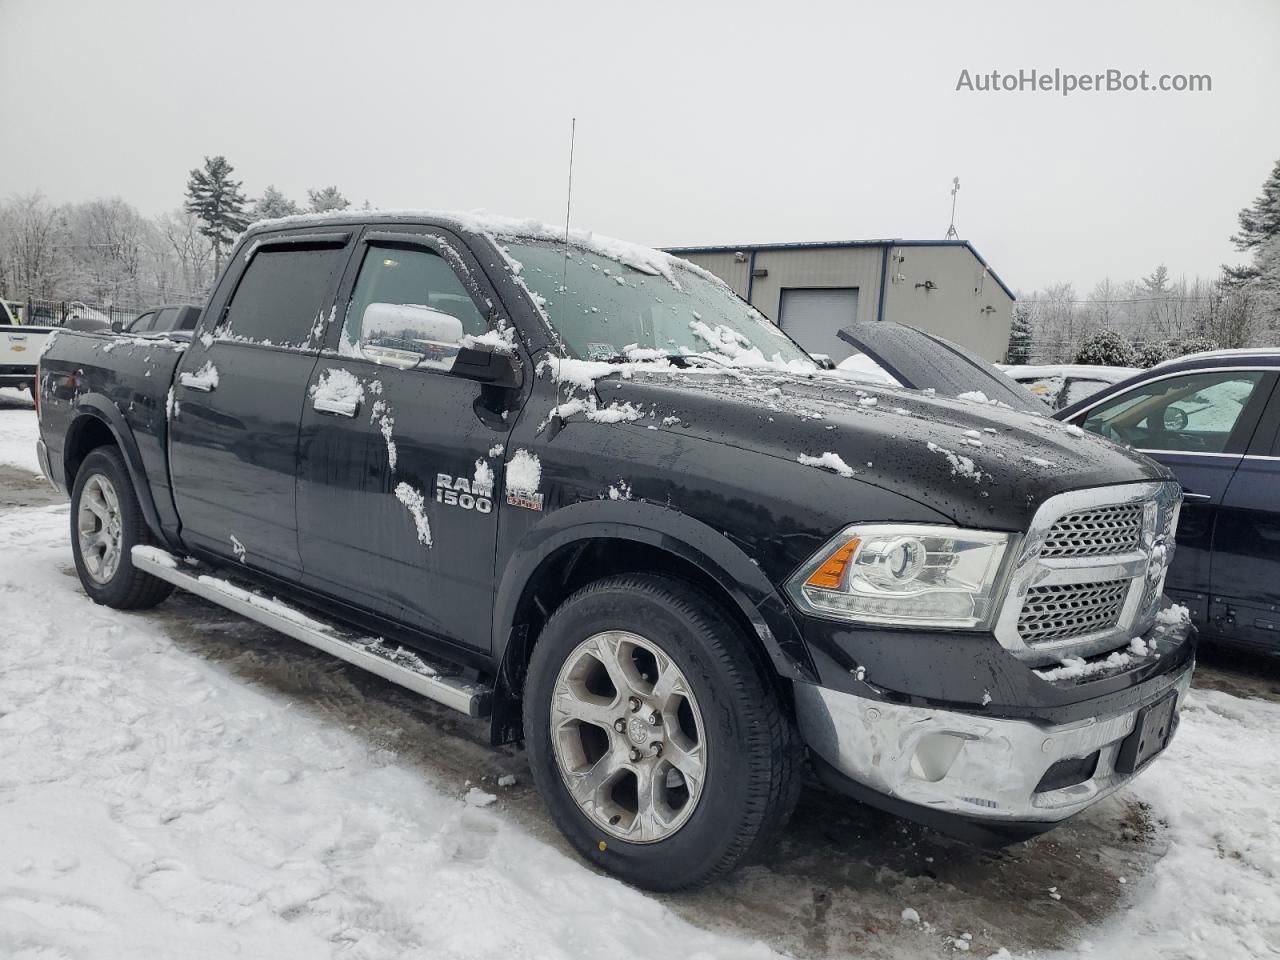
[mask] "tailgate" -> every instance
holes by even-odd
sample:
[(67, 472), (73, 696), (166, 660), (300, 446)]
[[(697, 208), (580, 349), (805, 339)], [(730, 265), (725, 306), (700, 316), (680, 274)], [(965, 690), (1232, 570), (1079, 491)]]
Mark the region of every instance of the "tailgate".
[(43, 328), (28, 328), (20, 326), (2, 326), (0, 330), (0, 366), (8, 367), (17, 366), (27, 368), (34, 372), (50, 330)]

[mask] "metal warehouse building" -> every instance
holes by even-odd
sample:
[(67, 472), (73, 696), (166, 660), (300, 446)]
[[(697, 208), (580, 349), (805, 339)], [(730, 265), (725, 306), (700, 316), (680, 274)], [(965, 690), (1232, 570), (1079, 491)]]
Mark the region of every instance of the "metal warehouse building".
[(810, 352), (830, 355), (837, 363), (853, 351), (836, 333), (851, 322), (880, 320), (907, 324), (947, 337), (995, 363), (1006, 358), (1014, 295), (968, 241), (865, 240), (857, 241), (667, 248), (668, 252), (690, 260), (725, 280), (735, 291), (776, 322)]

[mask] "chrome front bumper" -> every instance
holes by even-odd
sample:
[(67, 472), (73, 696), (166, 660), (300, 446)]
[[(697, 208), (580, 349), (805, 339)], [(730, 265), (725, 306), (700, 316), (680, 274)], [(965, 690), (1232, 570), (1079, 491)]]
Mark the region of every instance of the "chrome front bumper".
[[(1058, 726), (880, 702), (810, 684), (795, 684), (796, 708), (801, 735), (811, 750), (843, 776), (882, 796), (932, 812), (995, 822), (1057, 822), (1073, 815), (1118, 789), (1136, 775), (1117, 772), (1115, 765), (1122, 741), (1134, 730), (1136, 712), (1176, 689), (1179, 709), (1189, 687), (1194, 660), (1182, 669), (1159, 679), (1141, 700), (1122, 712)], [(1088, 757), (1098, 752), (1097, 766), (1087, 780), (1057, 789), (1036, 792), (1048, 769), (1060, 761)]]

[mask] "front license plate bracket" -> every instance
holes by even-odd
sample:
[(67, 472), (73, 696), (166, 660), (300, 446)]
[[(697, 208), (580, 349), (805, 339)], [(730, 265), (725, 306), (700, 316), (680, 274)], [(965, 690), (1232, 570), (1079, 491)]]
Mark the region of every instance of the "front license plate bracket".
[(1122, 741), (1115, 763), (1116, 771), (1123, 774), (1135, 773), (1166, 748), (1172, 736), (1176, 723), (1177, 695), (1176, 691), (1138, 711), (1132, 733)]

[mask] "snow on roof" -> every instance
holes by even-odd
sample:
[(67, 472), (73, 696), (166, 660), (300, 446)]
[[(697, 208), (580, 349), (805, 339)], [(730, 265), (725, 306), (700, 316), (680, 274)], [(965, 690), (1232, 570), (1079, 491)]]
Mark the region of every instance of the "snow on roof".
[(1072, 364), (1045, 364), (1041, 365), (999, 365), (999, 369), (1008, 375), (1019, 380), (1026, 378), (1045, 378), (1058, 376), (1100, 379), (1114, 383), (1142, 372), (1142, 368), (1100, 365)]
[(887, 372), (868, 356), (862, 353), (854, 353), (836, 365), (835, 373), (849, 375), (851, 379), (897, 387), (901, 386), (900, 382)]
[[(248, 227), (246, 233), (297, 226), (368, 222), (386, 219), (425, 220), (447, 223), (463, 231), (483, 234), (495, 239), (545, 240), (565, 243), (566, 228), (531, 219), (522, 219), (480, 211), (449, 211), (414, 209), (335, 210), (323, 213), (310, 213), (257, 221)], [(674, 270), (680, 268), (723, 286), (724, 282), (709, 271), (669, 253), (585, 230), (571, 228), (568, 233), (569, 243), (652, 276), (661, 276), (678, 286)]]
[(1220, 358), (1226, 358), (1238, 356), (1253, 356), (1280, 357), (1280, 348), (1272, 347), (1259, 347), (1255, 348), (1241, 348), (1219, 349), (1194, 353), (1172, 358), (1162, 361), (1154, 366), (1161, 367), (1189, 360)]

